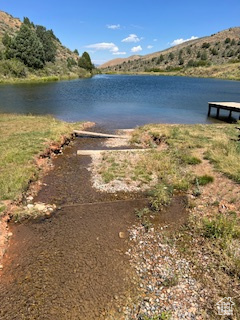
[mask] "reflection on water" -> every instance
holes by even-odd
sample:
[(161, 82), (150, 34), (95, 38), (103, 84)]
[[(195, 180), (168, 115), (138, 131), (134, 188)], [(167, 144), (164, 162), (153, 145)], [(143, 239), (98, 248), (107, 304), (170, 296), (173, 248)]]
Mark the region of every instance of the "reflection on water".
[(184, 77), (145, 76), (99, 75), (89, 79), (80, 79), (76, 80), (41, 84), (0, 85), (0, 112), (43, 114), (51, 114), (58, 118), (70, 121), (77, 121), (86, 120), (95, 121), (101, 124), (106, 124), (111, 127), (131, 127), (151, 122), (166, 123), (210, 123), (215, 120), (211, 118), (207, 118), (207, 113), (208, 101), (240, 101), (240, 82), (211, 79), (183, 78)]

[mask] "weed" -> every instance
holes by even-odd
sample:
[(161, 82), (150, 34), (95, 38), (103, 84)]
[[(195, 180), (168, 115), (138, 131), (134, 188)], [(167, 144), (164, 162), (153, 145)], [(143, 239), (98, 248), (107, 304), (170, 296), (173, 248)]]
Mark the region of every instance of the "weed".
[(148, 317), (150, 316), (144, 316), (139, 319), (141, 320), (170, 320), (171, 318), (171, 313), (168, 311), (164, 311), (159, 315), (155, 315)]
[(198, 178), (195, 179), (195, 184), (196, 186), (193, 191), (193, 195), (196, 197), (199, 197), (201, 195), (201, 191), (200, 191)]
[(147, 233), (152, 226), (152, 224), (149, 217), (145, 216), (143, 218), (142, 224), (145, 229), (145, 230)]
[(220, 214), (211, 219), (207, 218), (203, 218), (202, 220), (203, 226), (203, 235), (208, 238), (221, 239), (222, 241), (222, 245), (225, 246), (226, 242), (228, 242), (234, 238), (236, 238), (240, 236), (240, 228), (235, 214), (234, 213), (226, 215)]
[(150, 203), (153, 210), (158, 211), (163, 207), (161, 206), (165, 206), (170, 204), (172, 196), (173, 188), (164, 184), (158, 184), (151, 192)]
[(137, 208), (135, 211), (136, 216), (140, 219), (144, 218), (142, 217), (150, 213), (149, 207), (148, 209), (147, 207), (139, 210)]
[(202, 175), (204, 176), (198, 176), (196, 179), (197, 182), (198, 180), (198, 184), (202, 186), (204, 186), (208, 184), (213, 182), (214, 180), (215, 179), (211, 176), (207, 175)]

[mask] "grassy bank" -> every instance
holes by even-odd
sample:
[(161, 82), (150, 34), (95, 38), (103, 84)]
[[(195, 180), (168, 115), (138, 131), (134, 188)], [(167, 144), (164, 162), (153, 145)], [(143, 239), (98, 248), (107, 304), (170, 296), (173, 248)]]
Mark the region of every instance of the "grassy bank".
[(76, 128), (76, 124), (66, 123), (55, 119), (49, 116), (28, 116), (16, 115), (0, 114), (0, 133), (1, 137), (0, 144), (0, 201), (9, 199), (13, 200), (19, 197), (23, 191), (27, 189), (30, 180), (36, 180), (38, 176), (39, 170), (36, 165), (35, 158), (38, 154), (42, 152), (53, 142), (60, 142), (63, 136), (69, 136), (73, 129)]
[(208, 78), (212, 78), (230, 80), (240, 80), (240, 62), (236, 63), (229, 63), (221, 65), (215, 65), (200, 67), (192, 67), (178, 68), (167, 71), (165, 70), (155, 69), (155, 71), (149, 72), (106, 72), (112, 74), (121, 74), (144, 75), (152, 75), (159, 76), (157, 75), (172, 76), (182, 76), (193, 77)]
[(48, 75), (44, 76), (30, 75), (26, 77), (22, 78), (13, 77), (3, 78), (0, 77), (0, 84), (10, 84), (29, 83), (36, 83), (51, 82), (64, 80), (68, 80), (89, 78), (93, 76), (90, 72), (85, 72), (81, 74), (73, 73), (58, 75)]

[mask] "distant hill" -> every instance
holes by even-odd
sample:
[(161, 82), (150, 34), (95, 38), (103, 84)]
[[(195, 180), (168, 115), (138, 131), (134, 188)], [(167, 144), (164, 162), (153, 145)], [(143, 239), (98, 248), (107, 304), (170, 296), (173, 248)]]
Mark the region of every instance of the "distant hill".
[[(23, 79), (37, 80), (41, 78), (47, 80), (55, 80), (63, 78), (72, 78), (90, 76), (90, 72), (78, 66), (78, 62), (80, 58), (77, 51), (74, 52), (62, 45), (59, 39), (54, 34), (52, 30), (48, 30), (44, 27), (40, 26), (47, 36), (52, 46), (52, 50), (54, 50), (54, 59), (49, 59), (43, 63), (43, 67), (39, 68), (31, 68), (15, 54), (16, 58), (10, 56), (7, 46), (3, 44), (3, 38), (7, 36), (9, 38), (14, 40), (24, 23), (20, 19), (16, 18), (5, 12), (0, 11), (0, 82), (7, 82), (11, 80), (19, 79), (19, 80)], [(27, 17), (26, 20), (29, 24), (29, 28), (35, 32), (38, 26), (35, 26)]]
[(99, 66), (100, 69), (108, 68), (109, 67), (113, 67), (117, 65), (119, 65), (125, 62), (131, 61), (141, 58), (141, 56), (139, 55), (134, 55), (132, 56), (131, 56), (127, 58), (117, 58), (109, 61)]
[[(185, 42), (162, 51), (157, 52), (143, 56), (135, 56), (121, 60), (118, 59), (112, 60), (100, 66), (103, 72), (117, 72), (128, 73), (157, 72), (161, 73), (170, 72), (176, 72), (184, 74), (191, 72), (187, 69), (194, 69), (196, 74), (199, 72), (198, 68), (207, 67), (220, 66), (227, 64), (236, 63), (240, 62), (240, 27), (235, 27), (217, 33), (212, 35)], [(194, 75), (193, 70), (190, 74)]]

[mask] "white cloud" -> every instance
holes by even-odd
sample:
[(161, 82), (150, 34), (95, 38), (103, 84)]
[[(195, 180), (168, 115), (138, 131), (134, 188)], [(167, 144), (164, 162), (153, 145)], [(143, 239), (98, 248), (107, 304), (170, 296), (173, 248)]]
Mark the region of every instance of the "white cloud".
[(126, 52), (122, 52), (118, 51), (119, 52), (113, 52), (113, 55), (126, 55)]
[(126, 38), (121, 41), (124, 42), (132, 42), (136, 43), (140, 41), (141, 41), (142, 38), (140, 38), (136, 35), (135, 34), (131, 34)]
[(157, 42), (159, 40), (157, 39), (153, 39), (154, 42)]
[(188, 39), (184, 39), (182, 38), (174, 40), (171, 44), (173, 46), (178, 45), (187, 41), (194, 40), (194, 39), (198, 39), (198, 37), (192, 36), (192, 37)]
[(103, 50), (107, 50), (113, 53), (119, 51), (119, 49), (114, 43), (110, 43), (102, 42), (103, 43), (98, 43), (85, 46), (87, 47), (85, 48), (93, 49), (95, 51)]
[(131, 50), (131, 52), (135, 53), (138, 52), (142, 51), (142, 48), (139, 44), (139, 46), (133, 47)]
[(115, 24), (117, 25), (107, 25), (107, 28), (110, 29), (115, 30), (120, 29), (121, 25), (120, 27), (120, 24)]
[(152, 45), (148, 45), (147, 48), (148, 49), (152, 49), (154, 47)]

